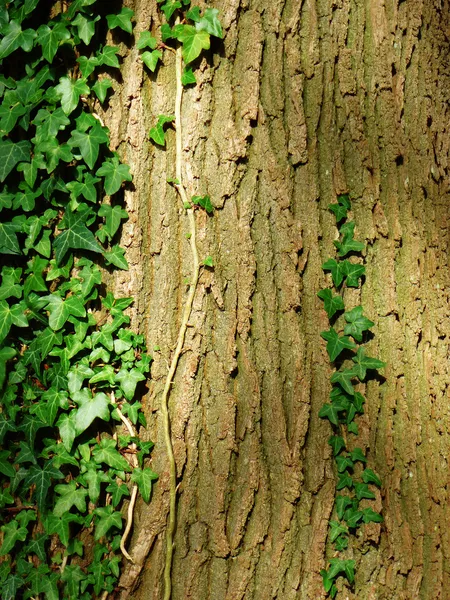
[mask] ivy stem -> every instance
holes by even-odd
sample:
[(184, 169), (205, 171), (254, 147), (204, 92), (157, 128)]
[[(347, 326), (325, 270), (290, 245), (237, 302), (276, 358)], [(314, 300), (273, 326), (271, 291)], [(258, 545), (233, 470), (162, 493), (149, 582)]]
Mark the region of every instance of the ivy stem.
[[(166, 536), (166, 552), (164, 574), (164, 600), (171, 600), (171, 573), (173, 557), (174, 543), (173, 539), (176, 525), (176, 505), (177, 483), (176, 464), (173, 450), (168, 402), (172, 383), (183, 348), (186, 333), (192, 309), (194, 298), (199, 277), (200, 265), (196, 243), (196, 223), (193, 209), (187, 209), (190, 238), (189, 238), (192, 257), (192, 277), (189, 285), (188, 296), (185, 303), (175, 349), (166, 379), (161, 402), (161, 409), (163, 420), (164, 436), (169, 465), (169, 512)], [(183, 209), (188, 205), (188, 199), (182, 176), (182, 131), (181, 114), (183, 91), (182, 78), (182, 49), (180, 45), (176, 51), (176, 89), (175, 112), (176, 147), (176, 176), (177, 182), (175, 186), (182, 201)]]
[[(127, 522), (125, 530), (121, 538), (120, 547), (122, 553), (130, 562), (134, 564), (134, 561), (125, 548), (125, 544), (132, 527), (135, 503), (136, 501), (138, 490), (138, 486), (134, 483), (132, 490), (127, 512)], [(131, 437), (136, 437), (136, 432), (132, 424), (129, 419), (125, 417), (120, 408), (116, 405), (114, 393), (111, 393), (111, 400), (112, 404), (115, 404), (117, 413)], [(138, 466), (137, 460), (135, 455), (132, 456), (133, 468)], [(131, 446), (132, 449), (136, 449), (134, 442)]]

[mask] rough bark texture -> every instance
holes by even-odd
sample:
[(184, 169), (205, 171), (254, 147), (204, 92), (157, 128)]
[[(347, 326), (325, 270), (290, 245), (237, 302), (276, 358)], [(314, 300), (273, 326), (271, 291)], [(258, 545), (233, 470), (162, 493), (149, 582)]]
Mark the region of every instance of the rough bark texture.
[[(331, 555), (325, 540), (335, 492), (335, 476), (328, 442), (330, 427), (316, 415), (329, 393), (330, 368), (319, 332), (329, 326), (316, 292), (327, 282), (320, 264), (334, 254), (332, 240), (338, 235), (326, 205), (342, 192), (351, 193), (358, 239), (366, 241), (367, 280), (361, 295), (366, 314), (376, 323), (369, 353), (386, 361), (385, 380), (368, 384), (366, 415), (360, 421), (359, 445), (367, 450), (369, 465), (383, 477), (383, 489), (375, 504), (385, 517), (384, 525), (364, 528), (347, 553), (357, 561), (356, 587), (341, 592), (342, 598), (401, 600), (447, 598), (450, 584), (449, 433), (449, 180), (449, 0), (214, 0), (226, 32), (223, 43), (214, 43), (209, 61), (203, 59), (197, 73), (199, 85), (186, 91), (183, 108), (185, 169), (189, 194), (209, 193), (216, 208), (213, 218), (197, 212), (201, 256), (213, 255), (216, 268), (202, 272), (186, 344), (169, 401), (179, 484), (175, 559), (173, 567), (173, 600), (316, 599), (324, 597), (319, 571)], [(125, 567), (121, 599), (154, 600), (161, 598), (169, 483), (158, 403), (177, 333), (190, 270), (186, 225), (176, 193), (165, 181), (174, 175), (174, 134), (169, 132), (166, 151), (153, 147), (146, 136), (158, 113), (173, 113), (174, 65), (170, 54), (155, 77), (144, 71), (132, 38), (123, 41), (123, 77), (104, 117), (113, 134), (113, 143), (134, 172), (134, 189), (125, 195), (131, 216), (124, 237), (131, 272), (116, 277), (116, 289), (137, 297), (135, 322), (147, 336), (150, 348), (157, 345), (146, 408), (149, 424), (146, 435), (155, 442), (152, 468), (161, 474), (150, 505), (139, 506), (130, 550), (137, 564)], [(154, 0), (128, 1), (136, 14), (136, 32), (157, 28), (159, 18)], [(358, 289), (345, 297), (349, 306), (361, 301)]]

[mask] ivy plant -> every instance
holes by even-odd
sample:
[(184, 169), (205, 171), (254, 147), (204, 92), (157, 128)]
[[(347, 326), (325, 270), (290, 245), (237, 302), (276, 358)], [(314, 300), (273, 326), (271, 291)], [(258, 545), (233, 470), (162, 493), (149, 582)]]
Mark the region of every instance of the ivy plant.
[(328, 441), (335, 460), (337, 475), (336, 490), (340, 492), (335, 499), (335, 518), (329, 522), (329, 541), (337, 552), (344, 552), (344, 557), (331, 558), (327, 569), (321, 571), (325, 591), (333, 598), (338, 594), (336, 579), (344, 577), (351, 586), (354, 582), (356, 562), (345, 554), (349, 544), (349, 538), (360, 526), (371, 522), (380, 523), (384, 520), (380, 514), (360, 502), (375, 499), (373, 486), (381, 488), (381, 480), (375, 472), (366, 466), (367, 458), (363, 450), (355, 445), (348, 435), (358, 436), (356, 417), (364, 412), (365, 399), (355, 386), (366, 381), (386, 365), (381, 360), (367, 356), (364, 344), (368, 338), (367, 333), (375, 324), (364, 315), (364, 309), (360, 304), (347, 311), (343, 298), (345, 287), (359, 287), (364, 280), (365, 268), (360, 260), (351, 260), (351, 256), (359, 257), (364, 249), (364, 244), (354, 239), (355, 222), (348, 220), (348, 213), (351, 209), (350, 197), (346, 194), (338, 197), (337, 202), (329, 205), (329, 209), (334, 213), (340, 236), (334, 243), (337, 250), (337, 258), (330, 258), (322, 265), (322, 269), (331, 274), (332, 287), (319, 290), (318, 295), (323, 301), (330, 323), (329, 329), (320, 334), (327, 343), (326, 348), (330, 361), (337, 368), (330, 377), (331, 389), (329, 402), (323, 403), (318, 416), (328, 420), (334, 432)]
[(150, 501), (152, 484), (157, 477), (147, 462), (153, 443), (139, 439), (139, 430), (146, 425), (139, 398), (152, 363), (142, 336), (130, 329), (127, 310), (133, 300), (105, 292), (101, 275), (112, 268), (129, 269), (124, 251), (117, 242), (121, 226), (128, 216), (123, 203), (123, 188), (132, 178), (129, 167), (109, 147), (109, 132), (95, 111), (96, 104), (105, 102), (113, 83), (106, 73), (120, 66), (119, 49), (102, 41), (108, 28), (131, 34), (133, 12), (125, 7), (117, 14), (106, 14), (97, 0), (72, 0), (48, 16), (48, 6), (37, 0), (13, 0), (0, 6), (0, 260), (0, 509), (2, 516), (0, 543), (0, 593), (3, 600), (16, 598), (77, 599), (105, 598), (116, 586), (131, 520), (124, 529), (123, 503), (133, 502), (138, 488), (146, 502)]

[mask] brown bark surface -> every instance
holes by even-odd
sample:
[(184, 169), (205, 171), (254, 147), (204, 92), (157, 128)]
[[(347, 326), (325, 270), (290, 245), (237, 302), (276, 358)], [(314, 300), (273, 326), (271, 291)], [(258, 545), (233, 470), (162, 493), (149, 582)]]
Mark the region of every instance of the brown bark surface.
[[(448, 598), (450, 585), (449, 432), (449, 179), (449, 0), (215, 0), (226, 35), (199, 64), (198, 85), (185, 91), (183, 109), (185, 176), (189, 194), (209, 194), (216, 209), (213, 217), (197, 212), (200, 256), (213, 255), (215, 269), (202, 271), (186, 342), (169, 401), (178, 478), (176, 549), (173, 570), (173, 600), (315, 600), (325, 597), (319, 572), (332, 555), (325, 541), (335, 493), (335, 474), (328, 440), (331, 426), (317, 415), (328, 395), (331, 370), (319, 332), (329, 325), (316, 291), (327, 284), (320, 264), (332, 255), (337, 232), (327, 206), (340, 193), (350, 192), (358, 239), (366, 241), (366, 284), (346, 294), (348, 307), (361, 302), (376, 325), (368, 353), (388, 362), (382, 379), (366, 386), (366, 415), (359, 420), (359, 443), (384, 485), (374, 507), (384, 513), (385, 524), (363, 528), (346, 554), (357, 561), (356, 587), (340, 592), (339, 599), (396, 600)], [(139, 505), (129, 550), (137, 563), (127, 565), (121, 580), (121, 599), (156, 600), (161, 598), (168, 496), (168, 474), (159, 407), (160, 396), (177, 335), (190, 267), (186, 220), (174, 190), (165, 181), (174, 175), (174, 133), (169, 131), (166, 151), (153, 147), (147, 135), (158, 114), (174, 112), (174, 62), (169, 54), (155, 76), (144, 70), (132, 38), (114, 38), (115, 43), (122, 41), (123, 69), (104, 121), (112, 130), (113, 145), (132, 168), (135, 188), (126, 195), (130, 219), (123, 234), (131, 271), (116, 276), (116, 290), (137, 297), (134, 321), (156, 350), (145, 408), (149, 424), (146, 435), (155, 442), (151, 467), (160, 474), (150, 505)], [(135, 32), (158, 29), (159, 18), (154, 0), (127, 1), (136, 13)]]

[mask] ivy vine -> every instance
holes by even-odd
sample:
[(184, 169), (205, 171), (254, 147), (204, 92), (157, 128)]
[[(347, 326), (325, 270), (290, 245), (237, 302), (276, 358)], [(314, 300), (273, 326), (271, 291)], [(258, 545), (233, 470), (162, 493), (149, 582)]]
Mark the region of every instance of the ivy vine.
[[(330, 329), (321, 333), (322, 338), (327, 341), (326, 349), (330, 360), (336, 368), (330, 379), (331, 385), (330, 402), (323, 404), (318, 417), (328, 419), (333, 429), (333, 434), (329, 439), (336, 465), (338, 477), (336, 490), (346, 492), (336, 496), (335, 503), (336, 520), (330, 520), (329, 539), (337, 553), (346, 551), (349, 544), (349, 535), (357, 530), (362, 524), (383, 522), (382, 516), (367, 505), (367, 500), (375, 499), (375, 495), (370, 486), (381, 487), (381, 480), (373, 470), (366, 467), (367, 459), (363, 450), (355, 445), (349, 438), (349, 434), (358, 435), (358, 426), (354, 418), (364, 412), (365, 397), (354, 387), (359, 382), (364, 382), (373, 377), (377, 370), (385, 366), (384, 362), (368, 356), (363, 345), (368, 339), (368, 332), (375, 324), (362, 313), (364, 308), (360, 305), (346, 311), (343, 296), (346, 287), (359, 288), (366, 269), (360, 262), (353, 262), (344, 257), (357, 256), (364, 250), (364, 244), (354, 239), (355, 221), (348, 221), (348, 213), (351, 209), (350, 197), (346, 194), (338, 197), (337, 202), (329, 205), (329, 209), (334, 213), (340, 236), (334, 243), (337, 250), (337, 259), (331, 258), (322, 265), (323, 270), (330, 273), (333, 287), (320, 290), (317, 295), (324, 301), (324, 307), (330, 321)], [(337, 593), (336, 579), (340, 576), (346, 578), (349, 584), (354, 584), (356, 560), (335, 556), (329, 560), (328, 569), (321, 571), (325, 590), (333, 599)]]
[(102, 285), (102, 272), (128, 268), (124, 250), (117, 242), (122, 222), (128, 217), (123, 201), (123, 188), (132, 178), (129, 168), (109, 147), (109, 132), (95, 111), (115, 86), (113, 70), (120, 68), (119, 48), (103, 43), (108, 29), (119, 28), (129, 35), (133, 13), (124, 7), (119, 14), (103, 14), (103, 4), (94, 0), (74, 0), (51, 10), (40, 0), (14, 0), (0, 4), (0, 212), (0, 244), (1, 266), (0, 301), (0, 510), (2, 517), (0, 544), (0, 591), (2, 600), (18, 598), (77, 599), (106, 598), (115, 588), (128, 534), (138, 488), (145, 502), (150, 501), (152, 482), (158, 477), (146, 463), (153, 444), (138, 437), (139, 429), (146, 424), (139, 398), (150, 368), (151, 358), (146, 351), (143, 336), (131, 331), (126, 311), (133, 299), (116, 297)]
[(191, 313), (201, 267), (213, 267), (213, 259), (209, 255), (200, 263), (196, 239), (196, 226), (195, 209), (202, 209), (211, 215), (215, 211), (210, 197), (195, 195), (189, 198), (184, 182), (183, 175), (185, 167), (182, 149), (182, 107), (184, 86), (195, 85), (196, 81), (193, 65), (203, 52), (210, 48), (211, 36), (221, 39), (223, 35), (217, 9), (207, 7), (203, 13), (197, 5), (189, 8), (191, 0), (157, 0), (166, 19), (161, 28), (161, 41), (159, 42), (148, 32), (143, 32), (137, 43), (138, 48), (145, 50), (141, 55), (143, 62), (152, 72), (156, 70), (165, 50), (175, 54), (175, 102), (173, 115), (159, 115), (156, 125), (149, 131), (149, 137), (157, 146), (166, 147), (166, 127), (174, 125), (176, 138), (175, 178), (168, 178), (168, 183), (174, 186), (180, 199), (183, 210), (187, 217), (188, 232), (185, 234), (189, 242), (192, 260), (192, 269), (178, 333), (176, 347), (173, 353), (165, 383), (161, 401), (165, 442), (169, 466), (170, 485), (169, 494), (169, 511), (166, 535), (166, 552), (164, 572), (164, 600), (170, 600), (172, 591), (171, 572), (172, 568), (176, 519), (177, 474), (172, 442), (169, 409), (169, 396), (180, 357), (183, 351), (185, 336)]

